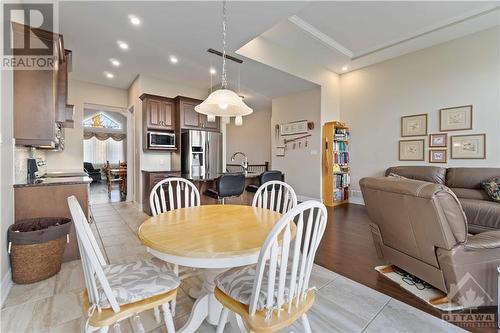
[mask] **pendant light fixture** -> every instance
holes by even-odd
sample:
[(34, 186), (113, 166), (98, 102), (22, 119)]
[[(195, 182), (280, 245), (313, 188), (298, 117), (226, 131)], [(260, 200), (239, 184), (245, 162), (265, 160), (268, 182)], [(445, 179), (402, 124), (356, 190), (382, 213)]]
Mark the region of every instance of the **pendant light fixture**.
[(222, 58), (221, 89), (212, 92), (200, 105), (195, 106), (195, 110), (199, 113), (207, 115), (208, 121), (215, 121), (216, 116), (222, 117), (222, 121), (226, 124), (230, 122), (230, 117), (235, 117), (235, 125), (241, 126), (243, 121), (241, 117), (250, 114), (254, 111), (244, 103), (240, 96), (233, 91), (227, 88), (226, 57), (226, 26), (227, 22), (226, 5), (226, 0), (223, 0), (222, 15), (223, 13), (222, 28), (222, 43), (223, 41)]

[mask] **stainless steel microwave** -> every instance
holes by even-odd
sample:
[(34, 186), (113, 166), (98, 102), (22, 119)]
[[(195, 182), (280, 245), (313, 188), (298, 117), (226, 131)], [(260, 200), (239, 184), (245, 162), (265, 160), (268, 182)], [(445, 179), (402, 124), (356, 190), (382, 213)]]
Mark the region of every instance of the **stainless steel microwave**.
[(173, 132), (148, 132), (147, 135), (148, 143), (148, 147), (156, 149), (171, 149), (176, 147), (175, 137), (175, 133)]

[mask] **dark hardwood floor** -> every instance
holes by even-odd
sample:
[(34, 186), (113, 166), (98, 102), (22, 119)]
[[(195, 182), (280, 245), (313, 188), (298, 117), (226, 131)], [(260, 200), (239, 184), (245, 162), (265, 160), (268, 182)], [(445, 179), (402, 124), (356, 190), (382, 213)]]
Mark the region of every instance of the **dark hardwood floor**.
[[(373, 269), (376, 266), (388, 263), (378, 258), (374, 247), (369, 228), (369, 218), (363, 205), (345, 204), (332, 208), (328, 208), (329, 219), (325, 233), (316, 257), (316, 262), (326, 268), (367, 286), (437, 317), (441, 318), (447, 312), (442, 312), (425, 303), (410, 293), (401, 288), (395, 283), (385, 278)], [(500, 332), (500, 328), (482, 327), (473, 324), (463, 328), (472, 332), (485, 333)], [(496, 317), (496, 306), (472, 311), (472, 313), (490, 313)], [(454, 312), (452, 314), (471, 314), (470, 310)]]

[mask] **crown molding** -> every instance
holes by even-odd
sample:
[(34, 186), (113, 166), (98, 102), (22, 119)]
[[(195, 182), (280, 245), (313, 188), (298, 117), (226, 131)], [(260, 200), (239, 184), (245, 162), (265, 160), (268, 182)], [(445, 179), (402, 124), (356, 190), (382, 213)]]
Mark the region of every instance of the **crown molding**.
[(298, 16), (294, 15), (287, 19), (309, 35), (317, 40), (326, 46), (347, 56), (352, 59), (353, 55), (353, 52), (342, 45), (309, 23)]
[(303, 19), (296, 15), (290, 17), (288, 20), (307, 34), (320, 42), (324, 45), (331, 49), (341, 53), (351, 59), (349, 60), (356, 60), (361, 58), (384, 50), (427, 35), (432, 33), (461, 23), (493, 12), (498, 10), (500, 16), (500, 5), (494, 4), (479, 9), (453, 18), (431, 26), (428, 26), (398, 39), (394, 40), (357, 52), (352, 51), (344, 46)]
[(459, 24), (468, 20), (472, 19), (491, 13), (495, 11), (499, 11), (500, 5), (495, 4), (495, 5), (484, 7), (478, 10), (472, 11), (460, 16), (455, 17), (431, 26), (426, 27), (404, 37), (370, 48), (354, 53), (351, 60), (355, 60), (372, 54), (395, 46), (404, 43), (430, 34), (449, 27)]

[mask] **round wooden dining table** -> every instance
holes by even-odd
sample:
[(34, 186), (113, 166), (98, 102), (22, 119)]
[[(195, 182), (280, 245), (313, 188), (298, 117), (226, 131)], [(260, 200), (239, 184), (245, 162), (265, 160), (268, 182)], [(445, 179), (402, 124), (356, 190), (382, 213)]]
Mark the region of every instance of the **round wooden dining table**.
[(148, 219), (141, 225), (138, 232), (139, 238), (152, 255), (166, 262), (183, 266), (198, 268), (203, 268), (204, 280), (202, 290), (194, 304), (188, 322), (177, 332), (194, 332), (205, 320), (212, 325), (217, 325), (222, 308), (221, 304), (217, 301), (214, 295), (214, 280), (217, 275), (230, 268), (257, 263), (260, 249), (273, 226), (280, 218), (282, 214), (266, 209), (240, 205), (205, 205), (173, 210)]

